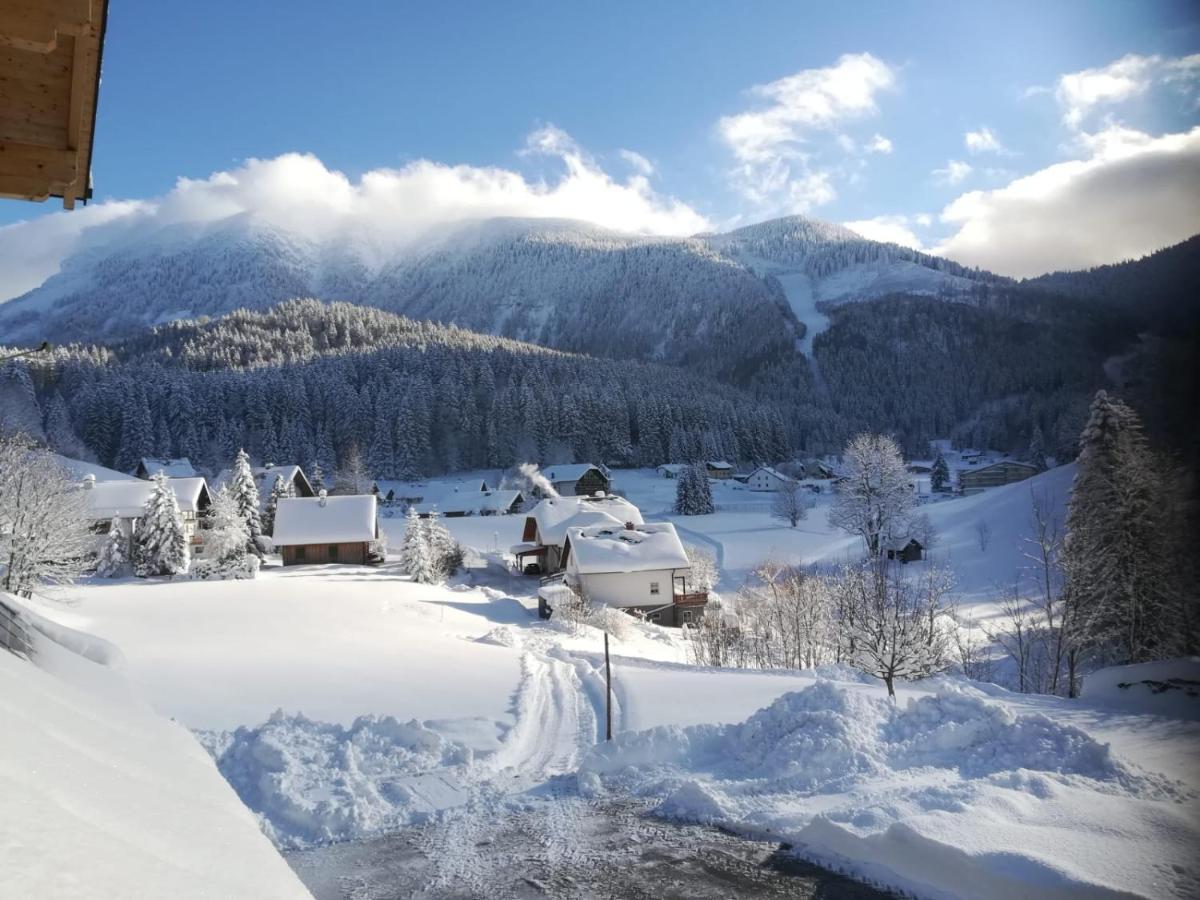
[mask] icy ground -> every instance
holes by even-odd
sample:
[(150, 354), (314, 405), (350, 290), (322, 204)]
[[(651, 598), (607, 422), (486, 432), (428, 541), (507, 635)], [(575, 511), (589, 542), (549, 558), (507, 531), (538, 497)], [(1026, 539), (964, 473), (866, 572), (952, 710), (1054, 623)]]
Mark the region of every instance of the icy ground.
[[(734, 897), (822, 898), (826, 900), (881, 900), (888, 894), (806, 862), (775, 842), (748, 840), (713, 827), (667, 823), (646, 811), (647, 804), (635, 801), (586, 799), (552, 786), (496, 814), (489, 810), (486, 818), (473, 809), (394, 834), (362, 842), (337, 844), (288, 853), (288, 861), (317, 900), (399, 897), (424, 898), (478, 898), (611, 897), (674, 900), (723, 900)], [(472, 849), (464, 867), (461, 853), (446, 853), (447, 845), (465, 841)]]

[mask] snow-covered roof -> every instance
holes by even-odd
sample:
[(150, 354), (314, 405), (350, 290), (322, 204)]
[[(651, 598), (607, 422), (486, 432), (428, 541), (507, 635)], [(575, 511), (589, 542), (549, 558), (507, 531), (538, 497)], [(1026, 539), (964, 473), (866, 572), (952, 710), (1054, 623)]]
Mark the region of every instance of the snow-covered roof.
[(735, 467), (726, 461), (720, 460), (710, 460), (705, 462), (710, 469), (727, 470), (725, 469), (731, 470)]
[(1017, 466), (1029, 469), (1034, 471), (1038, 471), (1038, 467), (1032, 464), (1015, 460), (999, 460), (963, 473), (969, 476), (975, 475), (987, 471), (992, 468), (1003, 465)]
[(380, 498), (406, 499), (421, 503), (431, 503), (433, 498), (450, 496), (456, 494), (480, 494), (489, 490), (484, 479), (473, 478), (471, 479), (450, 481), (446, 480), (410, 481), (381, 479), (372, 483)]
[(619, 497), (607, 496), (602, 498), (586, 497), (559, 497), (542, 500), (529, 513), (536, 520), (538, 536), (543, 544), (561, 546), (565, 540), (567, 528), (595, 525), (622, 524), (629, 522), (640, 525), (643, 521), (640, 511), (631, 502)]
[(275, 513), (273, 541), (276, 546), (329, 543), (343, 543), (374, 540), (377, 535), (376, 498), (370, 494), (305, 498), (280, 498)]
[(521, 492), (514, 490), (481, 491), (473, 490), (461, 490), (459, 491), (431, 492), (420, 501), (412, 504), (418, 513), (427, 513), (435, 509), (442, 514), (474, 514), (505, 512), (522, 497)]
[(690, 568), (690, 562), (672, 523), (647, 523), (630, 529), (622, 525), (604, 525), (569, 529), (567, 535), (570, 551), (568, 570), (581, 574), (622, 573)]
[(552, 483), (576, 482), (588, 472), (594, 470), (604, 475), (604, 471), (597, 465), (586, 463), (577, 464), (553, 465), (542, 471), (546, 478)]
[[(141, 516), (155, 485), (153, 481), (131, 479), (126, 481), (96, 481), (84, 490), (91, 519), (130, 518)], [(197, 512), (202, 498), (207, 488), (205, 479), (201, 477), (187, 478), (172, 478), (167, 481), (175, 493), (181, 512)]]
[(194, 477), (198, 474), (188, 458), (175, 458), (143, 457), (140, 461), (140, 469), (144, 469), (150, 477), (161, 471), (169, 477), (176, 478)]
[[(253, 466), (251, 470), (262, 500), (265, 501), (273, 488), (277, 476), (282, 476), (285, 483), (292, 483), (298, 476), (306, 486), (308, 482), (300, 465), (288, 464), (287, 465)], [(222, 469), (213, 483), (215, 491), (230, 483), (232, 476), (232, 469)]]
[(657, 471), (665, 471), (673, 474), (677, 474), (687, 468), (687, 464), (677, 463), (668, 463), (657, 466)]
[(96, 481), (139, 481), (135, 476), (102, 466), (96, 463), (92, 463), (74, 459), (56, 454), (52, 454), (59, 465), (74, 479), (80, 480), (89, 475), (95, 476)]
[(791, 482), (796, 480), (782, 473), (772, 467), (766, 466), (761, 466), (754, 470), (749, 477), (751, 478), (760, 473), (764, 473), (769, 476), (785, 482)]

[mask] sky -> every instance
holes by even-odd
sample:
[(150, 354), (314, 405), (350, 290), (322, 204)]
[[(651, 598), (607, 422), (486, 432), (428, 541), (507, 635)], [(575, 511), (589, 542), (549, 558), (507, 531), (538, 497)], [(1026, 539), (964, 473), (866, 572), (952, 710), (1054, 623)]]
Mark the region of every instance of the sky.
[(488, 215), (565, 216), (648, 234), (692, 234), (797, 213), (846, 224), (868, 237), (899, 242), (1016, 277), (1140, 256), (1200, 231), (1200, 3), (1184, 2), (818, 3), (340, 3), (235, 3), (187, 4), (124, 0), (110, 8), (93, 167), (96, 197), (86, 209), (65, 213), (52, 206), (0, 200), (0, 299), (27, 290), (55, 271), (66, 255), (115, 232), (183, 220), (207, 221), (244, 211), (316, 231), (350, 224), (380, 233), (413, 234), (439, 222)]

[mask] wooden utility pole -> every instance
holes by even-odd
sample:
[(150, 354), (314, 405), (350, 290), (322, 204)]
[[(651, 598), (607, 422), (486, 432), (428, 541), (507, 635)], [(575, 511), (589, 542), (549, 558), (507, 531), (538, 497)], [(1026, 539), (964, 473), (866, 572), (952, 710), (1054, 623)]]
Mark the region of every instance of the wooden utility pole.
[(608, 631), (604, 632), (606, 691), (606, 741), (612, 741), (612, 696), (611, 669), (609, 649), (609, 640)]

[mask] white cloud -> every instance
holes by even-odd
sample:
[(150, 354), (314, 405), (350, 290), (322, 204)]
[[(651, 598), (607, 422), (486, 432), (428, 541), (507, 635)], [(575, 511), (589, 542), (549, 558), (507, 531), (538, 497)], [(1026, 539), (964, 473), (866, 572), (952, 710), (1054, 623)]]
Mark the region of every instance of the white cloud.
[(1061, 76), (1055, 90), (1055, 96), (1063, 112), (1063, 121), (1074, 130), (1080, 128), (1088, 114), (1098, 107), (1117, 104), (1144, 94), (1155, 84), (1169, 84), (1187, 94), (1200, 82), (1200, 54), (1176, 58), (1130, 54), (1104, 66), (1087, 69)]
[(1155, 137), (1125, 128), (1113, 127), (1081, 139), (1087, 158), (1059, 163), (1020, 178), (996, 190), (966, 192), (943, 209), (941, 221), (957, 227), (957, 232), (939, 245), (935, 251), (965, 264), (976, 265), (1007, 275), (1026, 277), (1057, 269), (1074, 269), (1136, 258), (1200, 232), (1200, 126), (1188, 132)]
[(969, 152), (975, 154), (991, 152), (996, 153), (1002, 153), (1006, 150), (991, 129), (985, 126), (976, 131), (969, 131), (964, 134), (964, 145)]
[(522, 154), (553, 157), (564, 170), (555, 180), (532, 180), (517, 172), (499, 167), (453, 166), (422, 159), (396, 169), (373, 169), (354, 181), (308, 154), (291, 153), (267, 160), (249, 159), (234, 169), (215, 173), (204, 179), (180, 178), (172, 192), (147, 201), (107, 201), (70, 212), (59, 212), (0, 228), (0, 299), (9, 299), (41, 284), (75, 250), (103, 242), (136, 228), (153, 228), (176, 222), (211, 222), (246, 213), (302, 235), (314, 237), (344, 229), (371, 235), (373, 239), (403, 242), (443, 223), (501, 216), (576, 218), (619, 230), (647, 234), (684, 235), (712, 229), (712, 222), (687, 204), (655, 192), (643, 170), (620, 182), (606, 172), (564, 132), (550, 125), (530, 134)]
[(973, 167), (967, 162), (956, 160), (948, 160), (945, 167), (933, 170), (931, 174), (938, 183), (946, 185), (956, 185), (961, 183), (973, 172)]
[(913, 230), (913, 226), (925, 227), (931, 224), (931, 218), (924, 214), (915, 216), (893, 215), (882, 215), (869, 219), (844, 222), (845, 227), (849, 228), (867, 239), (896, 244), (918, 250), (924, 249), (922, 241)]
[[(811, 145), (812, 138), (843, 123), (877, 113), (876, 95), (895, 86), (894, 70), (869, 53), (843, 55), (832, 67), (807, 69), (750, 90), (751, 97), (760, 102), (758, 108), (719, 119), (717, 132), (737, 160), (731, 176), (735, 188), (748, 200), (759, 208), (803, 213), (836, 197), (831, 179), (833, 171), (816, 164)], [(853, 146), (853, 140), (841, 134), (836, 141), (848, 153)]]
[(868, 152), (883, 154), (891, 154), (894, 148), (892, 141), (883, 135), (876, 133), (867, 146)]
[(644, 176), (652, 176), (655, 172), (655, 166), (647, 157), (635, 151), (623, 148), (618, 151), (619, 156), (637, 173)]

